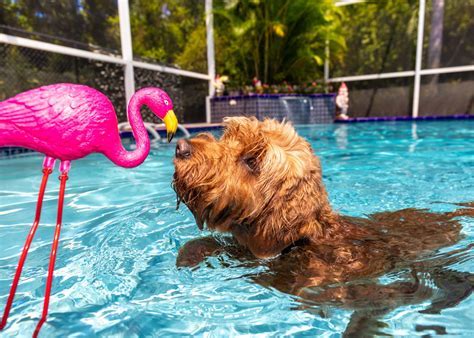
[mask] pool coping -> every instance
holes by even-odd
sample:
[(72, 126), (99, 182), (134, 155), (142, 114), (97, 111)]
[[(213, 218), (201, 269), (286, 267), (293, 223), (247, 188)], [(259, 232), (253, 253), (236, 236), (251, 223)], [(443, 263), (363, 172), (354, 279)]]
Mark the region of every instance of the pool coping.
[(333, 98), (337, 96), (337, 93), (313, 93), (309, 94), (297, 93), (285, 93), (273, 94), (267, 93), (269, 94), (248, 94), (244, 95), (222, 96), (216, 96), (211, 98), (211, 101), (223, 101), (238, 100), (261, 99), (273, 99), (277, 100), (286, 97), (305, 97), (318, 98), (322, 97), (329, 98)]
[(348, 123), (371, 122), (376, 122), (399, 121), (424, 121), (447, 120), (459, 120), (474, 119), (474, 115), (464, 114), (456, 114), (454, 115), (445, 115), (437, 116), (433, 115), (413, 117), (409, 116), (404, 116), (382, 117), (360, 117), (350, 118), (346, 120), (335, 120), (334, 123)]
[[(362, 117), (350, 118), (347, 120), (335, 120), (334, 123), (352, 123), (377, 122), (400, 121), (432, 121), (455, 120), (465, 120), (474, 119), (474, 115), (464, 114), (456, 114), (452, 115), (442, 115), (438, 116), (434, 115), (421, 116), (417, 117), (405, 116), (377, 117)], [(224, 125), (221, 123), (213, 123), (209, 124), (203, 123), (199, 123), (197, 124), (188, 124), (182, 125), (191, 133), (209, 131), (221, 129)], [(159, 132), (164, 130), (165, 128), (156, 130)]]
[[(341, 124), (348, 123), (382, 122), (397, 121), (432, 121), (455, 120), (474, 120), (474, 115), (462, 114), (457, 115), (443, 116), (430, 116), (412, 117), (406, 116), (384, 117), (370, 117), (350, 118), (347, 120), (337, 120), (333, 122), (335, 123)], [(0, 147), (0, 159), (6, 159), (34, 153), (34, 151), (29, 149), (18, 147)], [(190, 133), (194, 133), (210, 131), (215, 131), (223, 128), (223, 124), (219, 123), (209, 124), (199, 123), (197, 124), (187, 124), (183, 125)], [(122, 131), (120, 134), (121, 138), (129, 138), (133, 136), (132, 131)], [(164, 128), (158, 128), (157, 131), (164, 139), (166, 135)]]

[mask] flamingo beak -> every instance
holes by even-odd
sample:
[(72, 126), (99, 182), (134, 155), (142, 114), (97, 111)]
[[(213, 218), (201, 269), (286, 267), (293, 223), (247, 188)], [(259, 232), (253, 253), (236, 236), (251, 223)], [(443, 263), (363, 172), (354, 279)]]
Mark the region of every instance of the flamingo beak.
[(173, 110), (169, 110), (163, 119), (166, 129), (168, 142), (172, 142), (171, 141), (176, 133), (178, 126), (178, 121), (176, 116)]

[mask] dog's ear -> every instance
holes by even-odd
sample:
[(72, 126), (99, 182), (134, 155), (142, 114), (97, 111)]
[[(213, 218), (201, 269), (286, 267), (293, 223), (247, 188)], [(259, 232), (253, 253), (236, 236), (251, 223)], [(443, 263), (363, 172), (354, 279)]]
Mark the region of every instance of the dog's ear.
[(255, 175), (249, 177), (251, 184), (246, 186), (249, 190), (249, 196), (238, 195), (241, 201), (235, 205), (242, 205), (242, 200), (252, 202), (231, 226), (231, 230), (239, 242), (247, 247), (256, 257), (265, 258), (275, 256), (294, 244), (321, 235), (324, 226), (317, 220), (324, 218), (326, 214), (330, 215), (331, 211), (322, 180), (320, 164), (309, 143), (297, 135), (296, 131), (290, 123), (267, 120), (260, 122), (254, 118), (239, 117), (225, 119), (226, 129), (222, 138), (231, 148), (240, 150), (240, 158)]
[(267, 138), (261, 127), (261, 123), (255, 117), (228, 117), (224, 119), (224, 124), (225, 128), (224, 133), (221, 139), (228, 142), (238, 142), (238, 146), (240, 150), (239, 158), (248, 166), (251, 171), (258, 172), (258, 168), (260, 167), (267, 148), (268, 142)]
[(325, 222), (318, 221), (332, 218), (332, 213), (323, 183), (320, 162), (313, 152), (309, 143), (299, 137), (291, 124), (269, 120), (263, 122), (262, 130), (267, 138), (266, 152), (261, 170), (256, 186), (261, 196), (261, 203), (256, 214), (253, 230), (247, 243), (248, 248), (258, 257), (268, 257), (277, 255), (294, 243), (321, 236)]

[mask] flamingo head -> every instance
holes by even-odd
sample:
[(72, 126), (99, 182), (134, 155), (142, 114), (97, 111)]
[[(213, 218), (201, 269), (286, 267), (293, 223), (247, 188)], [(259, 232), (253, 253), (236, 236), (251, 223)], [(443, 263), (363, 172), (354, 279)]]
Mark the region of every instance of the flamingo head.
[(166, 128), (167, 134), (168, 142), (170, 142), (174, 136), (177, 130), (178, 126), (178, 121), (176, 116), (173, 110), (173, 103), (171, 99), (168, 94), (164, 91), (158, 88), (152, 87), (147, 88), (143, 88), (134, 94), (143, 99), (143, 103), (147, 105), (154, 114), (164, 122)]

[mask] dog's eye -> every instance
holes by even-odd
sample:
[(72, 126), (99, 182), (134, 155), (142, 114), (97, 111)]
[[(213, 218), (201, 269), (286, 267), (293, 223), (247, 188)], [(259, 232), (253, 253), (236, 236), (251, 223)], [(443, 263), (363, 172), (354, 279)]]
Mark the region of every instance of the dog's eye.
[(245, 157), (241, 160), (243, 160), (243, 162), (250, 171), (254, 172), (258, 172), (258, 165), (257, 161), (255, 157)]

